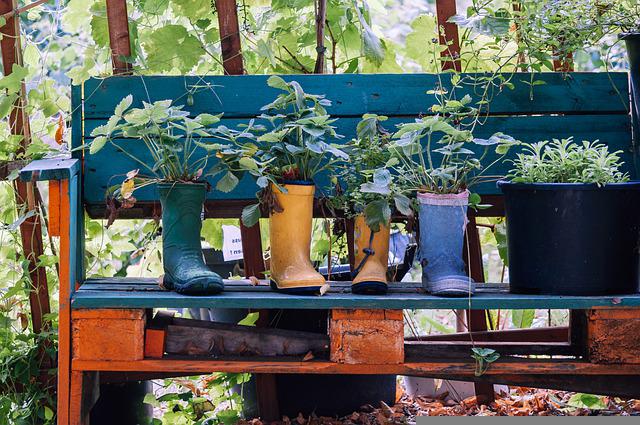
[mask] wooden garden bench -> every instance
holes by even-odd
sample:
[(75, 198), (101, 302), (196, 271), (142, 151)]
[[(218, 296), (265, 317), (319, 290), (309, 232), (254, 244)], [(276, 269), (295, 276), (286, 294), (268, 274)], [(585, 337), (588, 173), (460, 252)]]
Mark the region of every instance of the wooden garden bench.
[[(640, 343), (636, 342), (640, 325), (640, 295), (593, 297), (564, 297), (509, 294), (507, 285), (481, 284), (474, 298), (441, 298), (424, 294), (418, 283), (391, 283), (388, 296), (352, 296), (348, 282), (335, 282), (327, 295), (316, 297), (284, 295), (271, 291), (266, 283), (255, 286), (248, 281), (227, 281), (225, 292), (218, 296), (190, 297), (160, 290), (155, 279), (127, 278), (86, 278), (83, 262), (85, 211), (91, 218), (104, 218), (106, 188), (122, 181), (120, 176), (137, 167), (122, 153), (107, 145), (97, 156), (76, 152), (73, 158), (34, 161), (20, 172), (22, 180), (50, 181), (50, 233), (60, 236), (60, 287), (58, 405), (59, 424), (83, 424), (96, 395), (92, 389), (101, 381), (150, 379), (154, 377), (188, 375), (218, 371), (258, 373), (371, 374), (399, 374), (571, 389), (587, 388), (625, 395), (637, 395), (640, 384)], [(512, 79), (514, 86), (495, 93), (486, 122), (476, 129), (476, 137), (487, 137), (499, 130), (526, 142), (573, 136), (578, 140), (599, 140), (615, 150), (623, 150), (628, 172), (636, 178), (637, 147), (632, 136), (627, 73), (536, 74), (532, 78), (545, 83), (531, 88), (532, 75), (522, 73)], [(331, 309), (328, 337), (317, 338), (304, 334), (282, 334), (288, 338), (315, 347), (313, 360), (303, 361), (304, 354), (273, 356), (241, 355), (183, 355), (167, 353), (167, 338), (185, 322), (160, 314), (153, 318), (153, 308), (244, 308), (264, 311), (276, 309)], [(193, 96), (192, 113), (224, 113), (223, 122), (230, 126), (259, 114), (259, 108), (273, 98), (275, 92), (266, 85), (266, 76), (177, 77), (143, 77), (119, 76), (91, 80), (73, 90), (72, 145), (79, 146), (90, 139), (93, 128), (106, 122), (120, 99), (132, 93), (134, 101), (172, 99), (180, 105)], [(333, 103), (328, 112), (338, 119), (338, 133), (351, 137), (363, 112), (389, 116), (388, 128), (428, 113), (434, 98), (425, 92), (437, 86), (437, 75), (406, 75), (305, 75), (284, 77), (298, 80), (307, 92), (325, 94)], [(402, 309), (570, 309), (583, 311), (574, 315), (571, 329), (550, 329), (546, 335), (530, 331), (501, 333), (477, 332), (474, 339), (478, 346), (496, 348), (503, 356), (481, 377), (475, 377), (469, 334), (425, 338), (421, 341), (404, 341)], [(254, 199), (256, 187), (247, 180), (231, 193), (209, 192), (205, 210), (207, 218), (239, 218), (242, 207)], [(258, 276), (264, 267), (258, 229), (242, 228), (246, 274)], [(136, 193), (137, 205), (121, 214), (120, 218), (159, 218), (159, 203), (155, 189), (149, 188)], [(493, 183), (476, 188), (493, 207), (478, 214), (489, 216), (502, 216), (502, 201)], [(198, 323), (207, 332), (234, 332), (238, 329)], [(242, 335), (250, 343), (261, 343), (249, 334), (265, 331), (253, 328)], [(528, 353), (542, 356), (533, 359), (517, 357)], [(505, 172), (508, 163), (494, 171)], [(439, 76), (447, 82), (449, 73)]]

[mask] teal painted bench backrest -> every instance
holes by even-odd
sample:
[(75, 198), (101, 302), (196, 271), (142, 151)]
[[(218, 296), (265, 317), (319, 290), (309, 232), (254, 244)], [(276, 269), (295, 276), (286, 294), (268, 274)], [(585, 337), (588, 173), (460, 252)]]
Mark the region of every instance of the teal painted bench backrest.
[[(622, 150), (627, 170), (635, 179), (637, 153), (633, 143), (629, 110), (629, 96), (628, 77), (626, 73), (574, 73), (566, 75), (558, 73), (534, 74), (521, 73), (510, 78), (514, 88), (494, 89), (489, 106), (489, 113), (476, 128), (474, 136), (485, 138), (496, 132), (502, 132), (529, 143), (550, 139), (573, 136), (576, 140), (599, 140), (614, 150)], [(267, 86), (267, 76), (212, 76), (208, 77), (134, 76), (119, 76), (103, 79), (90, 79), (83, 87), (73, 87), (74, 126), (72, 146), (79, 146), (91, 140), (91, 131), (111, 117), (117, 103), (128, 94), (132, 94), (136, 108), (144, 101), (171, 99), (177, 104), (192, 104), (185, 108), (193, 113), (224, 113), (223, 124), (234, 126), (260, 114), (260, 108), (274, 99), (278, 91)], [(338, 133), (345, 136), (344, 141), (354, 136), (356, 124), (365, 112), (389, 116), (387, 128), (392, 131), (398, 123), (411, 121), (417, 117), (430, 114), (430, 108), (435, 102), (434, 96), (426, 92), (435, 89), (442, 80), (446, 88), (451, 74), (366, 75), (347, 74), (343, 75), (291, 75), (283, 78), (298, 81), (308, 93), (326, 95), (334, 104), (327, 110), (337, 121)], [(140, 166), (115, 148), (109, 145), (95, 155), (76, 153), (84, 158), (83, 185), (84, 203), (91, 215), (100, 215), (103, 210), (106, 190), (109, 186), (120, 183), (127, 172)], [(255, 198), (256, 186), (247, 178), (231, 193), (209, 192), (208, 199), (231, 205)], [(135, 193), (140, 205), (157, 201), (157, 190), (151, 187)], [(121, 140), (121, 144), (137, 157), (147, 158), (143, 145), (133, 140)], [(488, 183), (475, 189), (481, 194), (494, 195), (498, 193), (494, 183)], [(509, 163), (502, 163), (490, 174), (503, 174), (509, 169)], [(477, 101), (482, 97), (470, 88), (467, 92)], [(484, 160), (488, 163), (495, 159), (490, 156)], [(533, 80), (542, 82), (531, 86)], [(458, 99), (466, 93), (461, 90)]]

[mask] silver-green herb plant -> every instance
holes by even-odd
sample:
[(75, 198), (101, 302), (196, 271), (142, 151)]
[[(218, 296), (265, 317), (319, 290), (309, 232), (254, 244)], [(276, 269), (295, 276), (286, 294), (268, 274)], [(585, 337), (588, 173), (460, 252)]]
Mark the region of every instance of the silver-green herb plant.
[(507, 176), (512, 181), (518, 183), (577, 183), (596, 184), (600, 186), (610, 183), (617, 183), (629, 181), (629, 175), (620, 170), (624, 163), (620, 158), (621, 151), (610, 152), (607, 146), (597, 142), (584, 141), (580, 143), (576, 142), (571, 138), (540, 142), (527, 146), (519, 153), (513, 162), (514, 167)]

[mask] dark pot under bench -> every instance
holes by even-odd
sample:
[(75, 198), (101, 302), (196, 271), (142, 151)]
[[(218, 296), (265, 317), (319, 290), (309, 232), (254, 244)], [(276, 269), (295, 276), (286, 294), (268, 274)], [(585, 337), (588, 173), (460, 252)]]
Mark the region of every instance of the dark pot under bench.
[(510, 287), (512, 293), (559, 295), (610, 295), (638, 293), (640, 279), (640, 182), (615, 183), (599, 187), (593, 184), (543, 183), (528, 184), (499, 181), (498, 186), (505, 195)]

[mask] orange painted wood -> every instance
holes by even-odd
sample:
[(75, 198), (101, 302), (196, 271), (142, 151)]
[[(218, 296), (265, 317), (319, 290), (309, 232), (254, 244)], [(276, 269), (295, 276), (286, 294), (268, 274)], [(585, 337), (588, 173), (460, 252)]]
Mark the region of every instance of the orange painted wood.
[(70, 425), (88, 425), (89, 421), (88, 412), (83, 411), (83, 398), (84, 390), (83, 385), (85, 372), (79, 372), (75, 371), (71, 373), (70, 400), (70, 404), (69, 408), (70, 414)]
[[(417, 376), (437, 376), (458, 375), (473, 376), (475, 368), (474, 360), (450, 362), (415, 362), (399, 364), (343, 364), (326, 361), (305, 361), (251, 360), (244, 361), (226, 360), (206, 360), (146, 359), (138, 361), (113, 361), (79, 360), (74, 361), (74, 370), (96, 371), (143, 372), (159, 372), (168, 371), (189, 374), (205, 374), (213, 372), (282, 373), (339, 374), (393, 374)], [(551, 374), (564, 375), (638, 375), (638, 365), (615, 365), (595, 364), (583, 361), (567, 360), (531, 360), (513, 361), (499, 360), (489, 366), (486, 375), (513, 374), (525, 375)]]
[(403, 320), (403, 314), (402, 310), (380, 310), (348, 309), (333, 309), (331, 312), (331, 319), (338, 320), (342, 319), (347, 320)]
[(72, 332), (73, 359), (94, 360), (140, 360), (144, 358), (144, 338), (145, 316), (144, 310), (117, 310), (98, 309), (94, 310), (83, 310), (73, 311)]
[(56, 180), (50, 180), (49, 183), (49, 198), (48, 221), (48, 231), (51, 236), (60, 236), (60, 182)]
[(332, 310), (329, 325), (330, 347), (330, 358), (332, 362), (350, 364), (399, 364), (404, 362), (404, 327), (402, 311), (390, 310)]
[(442, 70), (454, 70), (461, 72), (459, 31), (456, 24), (448, 22), (449, 18), (456, 15), (456, 0), (436, 0), (436, 8), (437, 20), (439, 31), (439, 45), (448, 47), (441, 52), (441, 56), (444, 60), (442, 64)]
[[(640, 364), (640, 308), (600, 308), (591, 310), (588, 314), (588, 326), (587, 335), (589, 357), (592, 362), (606, 364)], [(637, 368), (640, 374), (640, 367)]]
[(144, 309), (74, 309), (72, 313), (72, 317), (74, 320), (79, 319), (102, 319), (125, 320), (142, 320), (146, 317)]
[(69, 180), (61, 180), (60, 185), (60, 233), (59, 302), (58, 353), (57, 412), (58, 425), (69, 425), (70, 378), (71, 368), (71, 343), (70, 280), (71, 273), (70, 266), (70, 248), (71, 216), (70, 211)]
[(162, 329), (147, 329), (145, 335), (144, 358), (162, 358), (164, 354), (165, 341), (166, 337), (166, 331)]

